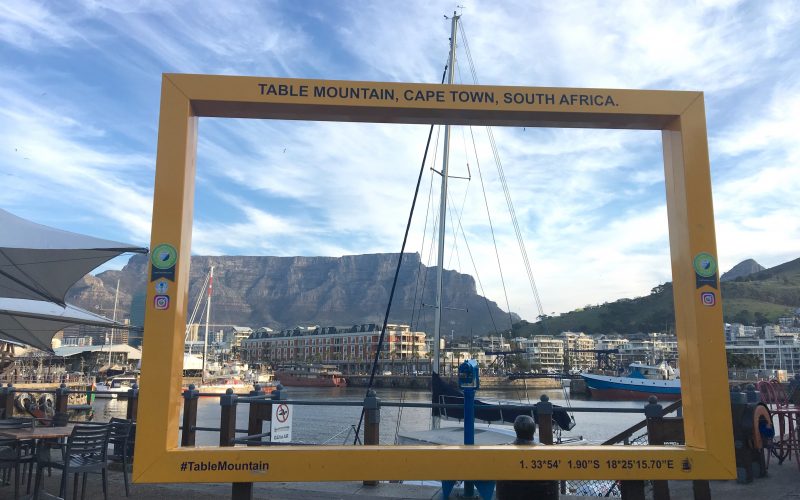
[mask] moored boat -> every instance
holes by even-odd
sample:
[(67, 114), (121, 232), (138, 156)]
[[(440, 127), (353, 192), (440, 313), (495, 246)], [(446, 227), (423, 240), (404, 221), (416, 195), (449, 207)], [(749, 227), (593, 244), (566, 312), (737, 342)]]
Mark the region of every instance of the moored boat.
[(254, 385), (243, 381), (238, 376), (225, 376), (223, 377), (216, 377), (200, 383), (196, 388), (202, 395), (225, 394), (229, 388), (237, 395), (247, 395), (254, 390)]
[(325, 365), (309, 365), (305, 366), (296, 366), (280, 367), (275, 370), (274, 377), (283, 385), (289, 387), (343, 387), (347, 385), (346, 380), (340, 371), (336, 370), (335, 366)]
[(629, 372), (624, 376), (613, 376), (585, 373), (581, 375), (586, 383), (590, 396), (594, 399), (623, 400), (645, 400), (652, 394), (663, 400), (675, 400), (681, 398), (680, 385), (680, 380), (673, 368), (666, 363), (662, 363), (658, 365), (647, 365), (639, 363), (634, 363), (629, 366)]
[(122, 375), (120, 376), (112, 377), (103, 382), (97, 382), (95, 390), (95, 396), (98, 398), (116, 398), (120, 395), (125, 394), (132, 388), (133, 384), (137, 382), (137, 377), (134, 375)]

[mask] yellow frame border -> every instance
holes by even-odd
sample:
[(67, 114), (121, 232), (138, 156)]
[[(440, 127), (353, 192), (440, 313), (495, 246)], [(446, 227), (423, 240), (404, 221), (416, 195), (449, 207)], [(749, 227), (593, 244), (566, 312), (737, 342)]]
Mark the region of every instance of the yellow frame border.
[[(340, 81), (181, 74), (164, 74), (162, 82), (151, 248), (164, 243), (174, 246), (178, 254), (169, 310), (154, 309), (154, 288), (148, 280), (139, 416), (133, 475), (136, 482), (231, 482), (437, 479), (727, 479), (735, 477), (735, 471), (721, 307), (718, 289), (696, 286), (693, 257), (703, 251), (717, 258), (703, 93), (699, 92), (448, 85)], [(197, 122), (199, 116), (215, 117), (392, 123), (437, 123), (538, 127), (620, 128), (662, 130), (670, 245), (677, 330), (681, 367), (686, 446), (536, 446), (372, 446), (276, 447), (264, 448), (178, 447), (182, 358), (188, 295), (189, 261), (194, 199)], [(361, 96), (314, 95), (316, 88), (341, 87), (366, 89)], [(203, 470), (202, 464), (268, 463), (251, 470)], [(717, 293), (717, 306), (703, 306), (700, 295), (704, 290)], [(490, 93), (494, 100), (458, 99), (469, 91)], [(533, 103), (513, 103), (515, 93), (533, 96)], [(545, 460), (543, 467), (521, 467), (520, 462), (539, 464), (530, 460)], [(504, 102), (508, 92), (513, 102)]]

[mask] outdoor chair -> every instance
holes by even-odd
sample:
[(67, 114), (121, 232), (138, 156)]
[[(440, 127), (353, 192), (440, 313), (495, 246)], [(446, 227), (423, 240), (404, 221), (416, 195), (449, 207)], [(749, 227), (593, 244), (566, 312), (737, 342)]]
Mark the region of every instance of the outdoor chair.
[(103, 425), (79, 425), (74, 427), (61, 452), (61, 456), (54, 459), (49, 452), (53, 450), (47, 449), (39, 454), (37, 471), (34, 492), (34, 498), (38, 498), (38, 494), (41, 487), (43, 469), (48, 466), (63, 471), (60, 484), (59, 497), (65, 499), (69, 474), (74, 474), (73, 498), (77, 500), (78, 480), (78, 475), (83, 473), (82, 484), (82, 500), (85, 496), (87, 473), (100, 473), (102, 477), (102, 483), (104, 499), (108, 500), (107, 466), (106, 462), (110, 428), (108, 424)]
[(111, 448), (107, 457), (109, 462), (117, 462), (122, 464), (125, 489), (126, 496), (130, 496), (128, 471), (128, 467), (131, 461), (133, 446), (134, 424), (129, 420), (117, 418), (112, 418), (110, 424), (109, 445)]
[[(24, 479), (25, 469), (27, 465), (28, 480), (27, 485), (27, 492), (30, 493), (31, 478), (35, 461), (34, 444), (32, 441), (23, 441), (12, 439), (0, 438), (0, 472), (2, 472), (2, 484), (8, 484), (12, 469), (14, 473), (14, 499), (19, 499), (19, 492), (20, 480)], [(21, 429), (33, 427), (33, 419), (25, 419), (13, 418), (11, 419), (0, 420), (0, 428), (5, 429)]]

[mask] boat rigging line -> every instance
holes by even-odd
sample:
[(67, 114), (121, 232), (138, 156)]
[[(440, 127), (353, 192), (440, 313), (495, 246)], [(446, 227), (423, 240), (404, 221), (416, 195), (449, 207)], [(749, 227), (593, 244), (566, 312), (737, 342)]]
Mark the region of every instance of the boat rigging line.
[[(525, 248), (524, 243), (515, 210), (513, 204), (494, 135), (491, 127), (487, 126), (486, 129), (492, 152), (497, 168), (503, 190), (511, 216), (513, 226), (524, 264), (529, 282), (539, 314), (540, 319), (543, 319), (544, 311), (532, 271), (530, 261)], [(462, 36), (466, 54), (474, 84), (479, 84), (475, 67), (462, 21), (459, 27)], [(542, 325), (547, 335), (547, 330), (546, 325), (543, 320)]]
[[(396, 288), (410, 229), (422, 179), (434, 129), (434, 124), (430, 127), (425, 149), (416, 185), (404, 236), (399, 255), (383, 323), (377, 346), (365, 397), (368, 395), (372, 388), (377, 370), (383, 345), (384, 345), (385, 335), (394, 295)], [(364, 417), (364, 410), (362, 407), (358, 425), (355, 432), (354, 446), (356, 444)], [(447, 71), (447, 66), (445, 66), (442, 82), (443, 84)]]

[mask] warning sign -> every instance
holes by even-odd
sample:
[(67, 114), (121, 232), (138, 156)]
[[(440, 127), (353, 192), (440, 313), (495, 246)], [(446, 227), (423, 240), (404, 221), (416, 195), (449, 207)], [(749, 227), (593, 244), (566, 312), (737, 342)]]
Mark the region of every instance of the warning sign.
[(291, 442), (292, 438), (292, 407), (286, 404), (273, 404), (272, 409), (272, 415), (271, 442)]

